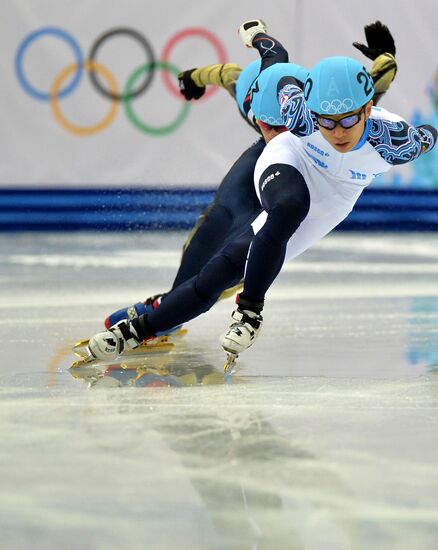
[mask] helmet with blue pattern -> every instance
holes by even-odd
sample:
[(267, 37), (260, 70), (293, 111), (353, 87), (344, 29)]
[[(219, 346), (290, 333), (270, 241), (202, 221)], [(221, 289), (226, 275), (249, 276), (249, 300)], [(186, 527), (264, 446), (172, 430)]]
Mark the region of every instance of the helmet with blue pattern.
[(372, 78), (363, 65), (350, 57), (337, 56), (323, 59), (312, 68), (305, 83), (304, 96), (310, 110), (317, 114), (336, 115), (347, 113), (360, 108), (374, 97), (374, 88)]
[(246, 115), (244, 107), (245, 100), (249, 91), (251, 86), (257, 77), (260, 71), (261, 65), (261, 61), (262, 60), (258, 59), (245, 67), (240, 74), (237, 81), (236, 86), (236, 101), (240, 110), (245, 117)]
[(283, 122), (278, 101), (278, 86), (280, 81), (286, 77), (292, 77), (303, 85), (308, 75), (308, 70), (302, 66), (291, 63), (277, 63), (265, 69), (256, 80), (251, 89), (251, 109), (255, 117), (259, 120), (271, 126), (282, 126)]

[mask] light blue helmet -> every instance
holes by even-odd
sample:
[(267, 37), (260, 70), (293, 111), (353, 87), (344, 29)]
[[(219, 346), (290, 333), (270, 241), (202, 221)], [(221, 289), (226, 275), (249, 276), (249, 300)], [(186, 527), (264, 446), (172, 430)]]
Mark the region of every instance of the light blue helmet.
[(318, 114), (337, 115), (353, 111), (361, 107), (371, 100), (374, 94), (373, 80), (363, 65), (350, 57), (337, 56), (323, 59), (312, 68), (305, 83), (304, 96), (310, 110)]
[(280, 113), (280, 108), (278, 100), (278, 83), (284, 77), (293, 77), (300, 82), (304, 84), (308, 75), (308, 70), (301, 66), (291, 63), (277, 63), (262, 71), (260, 75), (254, 83), (251, 90), (252, 97), (251, 102), (251, 109), (255, 117), (263, 122), (272, 126), (280, 126), (284, 124)]
[(246, 116), (244, 109), (244, 105), (245, 99), (249, 91), (251, 86), (258, 75), (260, 71), (261, 65), (261, 59), (258, 59), (245, 67), (240, 74), (237, 81), (236, 86), (236, 101), (240, 110), (242, 114)]

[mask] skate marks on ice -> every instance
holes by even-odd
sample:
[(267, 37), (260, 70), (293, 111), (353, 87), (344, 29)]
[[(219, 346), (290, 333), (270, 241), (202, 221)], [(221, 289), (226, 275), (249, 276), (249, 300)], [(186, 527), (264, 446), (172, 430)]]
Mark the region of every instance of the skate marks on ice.
[[(217, 339), (228, 320), (233, 304), (228, 300), (190, 325), (185, 352), (158, 355), (146, 364), (108, 365), (73, 379), (71, 342), (100, 329), (107, 312), (160, 289), (163, 281), (170, 281), (174, 270), (154, 258), (149, 267), (148, 252), (155, 247), (171, 251), (176, 262), (182, 240), (172, 244), (168, 235), (71, 237), (32, 235), (30, 241), (8, 237), (2, 250), (0, 317), (4, 345), (0, 397), (1, 461), (4, 465), (0, 506), (0, 538), (3, 547), (20, 548), (82, 548), (84, 540), (94, 548), (182, 548), (241, 548), (359, 548), (435, 550), (438, 537), (438, 447), (436, 433), (438, 418), (438, 344), (437, 237), (397, 237), (335, 236), (324, 241), (283, 274), (272, 289), (262, 334), (256, 345), (239, 357), (240, 369), (230, 384), (223, 384), (223, 354)], [(98, 263), (104, 257), (116, 258), (111, 266)], [(89, 259), (81, 266), (78, 258), (85, 256)]]
[[(40, 549), (48, 536), (54, 544), (86, 538), (91, 548), (111, 542), (110, 547), (135, 547), (180, 548), (182, 540), (189, 548), (326, 548), (433, 549), (438, 531), (438, 492), (436, 426), (438, 419), (438, 378), (432, 375), (414, 380), (384, 381), (314, 378), (254, 379), (243, 385), (190, 384), (186, 386), (154, 384), (154, 377), (148, 379), (151, 384), (93, 384), (87, 392), (52, 390), (50, 402), (42, 395), (22, 396), (18, 414), (12, 415), (13, 396), (0, 399), (0, 410), (14, 420), (14, 430), (4, 432), (3, 458), (9, 458), (0, 507), (1, 529), (15, 542), (30, 532)], [(32, 412), (32, 429), (24, 439), (21, 431), (29, 426), (29, 412)], [(193, 377), (186, 370), (178, 375)], [(215, 376), (206, 369), (205, 376)]]

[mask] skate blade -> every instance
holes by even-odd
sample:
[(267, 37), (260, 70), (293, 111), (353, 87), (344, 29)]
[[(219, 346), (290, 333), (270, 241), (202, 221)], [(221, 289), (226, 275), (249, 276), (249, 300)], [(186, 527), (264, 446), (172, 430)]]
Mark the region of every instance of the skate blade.
[(85, 339), (83, 340), (77, 341), (74, 345), (72, 349), (75, 355), (82, 359), (88, 355), (87, 351), (87, 347), (89, 342), (89, 339)]
[[(152, 353), (163, 353), (170, 352), (178, 341), (180, 339), (186, 335), (188, 331), (182, 328), (170, 335), (165, 335), (155, 338), (152, 340), (142, 342), (139, 347), (131, 350), (126, 350), (123, 355), (127, 357), (146, 355)], [(89, 339), (84, 339), (75, 343), (72, 349), (74, 354), (79, 358), (77, 361), (73, 362), (70, 368), (77, 368), (95, 362), (102, 362), (91, 354), (88, 347)]]
[(228, 352), (228, 354), (226, 362), (224, 366), (224, 373), (227, 374), (231, 373), (234, 369), (236, 365), (236, 359), (238, 358), (238, 354), (234, 353)]
[(86, 354), (80, 355), (76, 351), (75, 353), (79, 358), (78, 360), (73, 362), (70, 367), (71, 368), (77, 368), (88, 365), (98, 360), (90, 353), (87, 347), (86, 351)]
[[(173, 333), (155, 338), (152, 340), (142, 342), (139, 347), (133, 350), (127, 350), (124, 355), (136, 355), (151, 351), (164, 351), (172, 349), (174, 346), (173, 340), (178, 340), (186, 336), (188, 329), (182, 328)], [(84, 339), (76, 342), (72, 349), (75, 355), (82, 359), (89, 356), (88, 347), (89, 339)]]
[(174, 332), (169, 334), (168, 337), (169, 338), (171, 339), (176, 338), (178, 339), (186, 336), (188, 332), (188, 329), (181, 327), (183, 328), (181, 328)]
[[(124, 355), (135, 355), (142, 354), (146, 352), (165, 351), (172, 349), (174, 347), (174, 343), (169, 340), (168, 336), (162, 336), (150, 341), (141, 343), (140, 346), (132, 350), (126, 350)], [(88, 357), (89, 353), (88, 349), (89, 339), (84, 339), (75, 343), (72, 349), (74, 354), (82, 360)]]
[(227, 299), (234, 296), (243, 289), (243, 283), (241, 282), (236, 285), (228, 289), (224, 290), (220, 296), (219, 297), (218, 301), (221, 300)]

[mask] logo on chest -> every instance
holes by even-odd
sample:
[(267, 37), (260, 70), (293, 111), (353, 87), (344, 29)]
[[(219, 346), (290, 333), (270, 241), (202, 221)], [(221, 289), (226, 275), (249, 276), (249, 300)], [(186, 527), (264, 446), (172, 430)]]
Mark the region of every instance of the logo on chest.
[(306, 150), (304, 150), (308, 157), (317, 165), (321, 168), (327, 169), (328, 167), (328, 166), (325, 162), (318, 158), (314, 155), (310, 153)]
[(367, 176), (366, 175), (366, 174), (354, 171), (350, 169), (349, 172), (350, 170), (351, 176), (350, 174), (350, 179), (357, 180), (365, 180)]
[(331, 156), (329, 154), (312, 143), (308, 141), (306, 145), (315, 152), (322, 156), (329, 157), (327, 156)]

